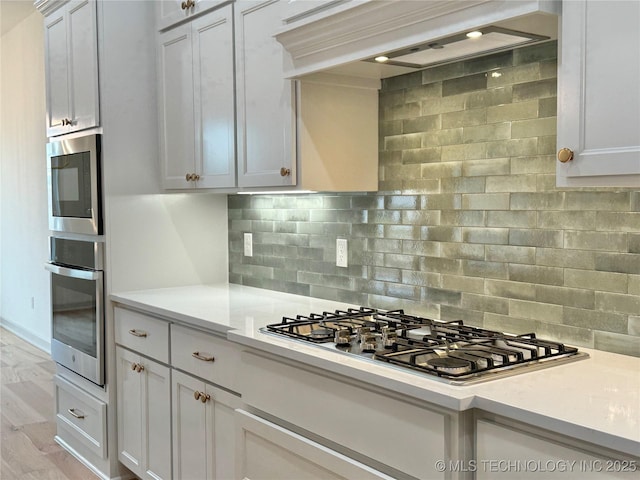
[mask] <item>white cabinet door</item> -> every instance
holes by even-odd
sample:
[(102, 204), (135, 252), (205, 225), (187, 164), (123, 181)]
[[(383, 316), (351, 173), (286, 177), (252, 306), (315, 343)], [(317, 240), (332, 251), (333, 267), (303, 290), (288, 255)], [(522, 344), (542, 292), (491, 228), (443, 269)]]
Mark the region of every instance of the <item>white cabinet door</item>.
[(99, 125), (99, 110), (96, 3), (92, 0), (70, 2), (52, 13), (45, 19), (45, 69), (47, 104), (47, 136), (54, 136), (94, 127)]
[(196, 181), (197, 188), (235, 187), (235, 121), (234, 98), (233, 20), (232, 7), (228, 6), (192, 21), (193, 48), (194, 90), (196, 149), (195, 153), (196, 173), (201, 177)]
[(559, 443), (560, 442), (486, 420), (479, 419), (476, 426), (476, 480), (484, 480), (503, 479), (507, 480), (528, 479), (558, 479), (595, 480), (626, 479), (634, 477), (638, 467), (637, 460), (614, 459), (605, 457), (604, 451), (601, 455), (591, 454), (585, 449)]
[(116, 346), (117, 375), (118, 441), (120, 461), (141, 478), (157, 480), (171, 478), (170, 372), (169, 368), (124, 349)]
[(294, 93), (293, 82), (283, 77), (284, 66), (289, 57), (272, 35), (282, 24), (282, 19), (286, 11), (287, 1), (267, 0), (263, 1), (238, 1), (235, 5), (236, 53), (236, 87), (238, 119), (238, 187), (255, 187), (296, 185), (296, 175), (293, 167), (295, 147), (292, 134), (294, 130)]
[(163, 165), (165, 188), (189, 188), (193, 185), (185, 176), (194, 172), (194, 154), (195, 150), (194, 139), (194, 117), (191, 30), (191, 26), (187, 24), (171, 30), (160, 35), (159, 42), (159, 78), (160, 82), (159, 97), (161, 137), (161, 154)]
[(389, 479), (393, 478), (288, 430), (242, 410), (236, 410), (238, 456), (237, 460), (238, 478), (251, 480), (288, 479), (326, 480), (353, 479), (365, 480), (372, 479)]
[(175, 24), (195, 16), (223, 3), (227, 0), (156, 0), (156, 23), (159, 30), (164, 30)]
[(235, 130), (233, 78), (233, 40), (232, 7), (227, 6), (165, 32), (160, 35), (159, 53), (161, 149), (165, 184), (167, 189), (231, 187), (235, 185)]
[(640, 56), (637, 49), (640, 44), (640, 1), (589, 1), (563, 1), (563, 8), (558, 81), (558, 149), (567, 148), (573, 151), (573, 160), (557, 164), (557, 182), (559, 186), (640, 186), (640, 79)]
[(174, 459), (173, 474), (175, 479), (228, 479), (235, 478), (234, 429), (233, 411), (239, 402), (237, 398), (198, 379), (175, 370), (172, 372), (173, 417), (173, 453)]

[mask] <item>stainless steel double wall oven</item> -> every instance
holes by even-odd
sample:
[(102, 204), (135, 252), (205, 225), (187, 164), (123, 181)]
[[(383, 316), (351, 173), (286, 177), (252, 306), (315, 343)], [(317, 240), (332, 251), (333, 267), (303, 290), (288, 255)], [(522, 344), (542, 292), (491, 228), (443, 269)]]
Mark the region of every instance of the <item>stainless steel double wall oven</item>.
[(51, 356), (56, 362), (98, 385), (104, 385), (104, 253), (102, 207), (101, 137), (98, 133), (75, 138), (52, 141), (47, 144), (47, 170), (49, 205), (50, 259), (46, 267), (51, 273), (51, 300), (52, 322)]

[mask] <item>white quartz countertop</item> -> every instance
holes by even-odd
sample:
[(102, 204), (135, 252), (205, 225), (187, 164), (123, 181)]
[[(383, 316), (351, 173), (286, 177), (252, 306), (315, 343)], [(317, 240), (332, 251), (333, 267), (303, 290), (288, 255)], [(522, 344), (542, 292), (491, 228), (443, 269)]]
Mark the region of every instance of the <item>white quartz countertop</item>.
[(219, 284), (138, 291), (111, 294), (112, 301), (181, 323), (225, 334), (232, 341), (312, 366), (455, 410), (480, 409), (636, 456), (640, 455), (640, 358), (584, 349), (590, 358), (569, 363), (467, 386), (450, 385), (432, 377), (372, 361), (348, 356), (340, 352), (263, 333), (259, 329), (267, 324), (279, 322), (284, 317), (349, 307), (343, 303), (230, 284)]

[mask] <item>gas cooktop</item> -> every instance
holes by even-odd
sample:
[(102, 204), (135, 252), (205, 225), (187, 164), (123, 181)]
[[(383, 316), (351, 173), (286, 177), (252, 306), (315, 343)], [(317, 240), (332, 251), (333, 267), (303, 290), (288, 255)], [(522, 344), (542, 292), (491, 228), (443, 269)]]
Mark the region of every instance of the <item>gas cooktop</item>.
[(268, 325), (261, 331), (334, 349), (346, 354), (366, 358), (430, 375), (453, 384), (470, 384), (589, 357), (588, 355), (562, 343), (537, 338), (535, 334), (514, 335), (466, 325), (461, 320), (449, 321), (439, 321), (405, 314), (403, 310), (381, 310), (362, 307), (358, 309), (339, 310), (319, 314), (299, 315), (294, 318), (284, 317), (280, 323)]

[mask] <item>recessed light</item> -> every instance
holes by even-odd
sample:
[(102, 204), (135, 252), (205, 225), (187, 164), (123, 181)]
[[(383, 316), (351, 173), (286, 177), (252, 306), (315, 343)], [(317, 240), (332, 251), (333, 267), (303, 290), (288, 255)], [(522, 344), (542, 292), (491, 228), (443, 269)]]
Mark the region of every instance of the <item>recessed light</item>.
[(385, 56), (379, 56), (374, 58), (375, 61), (381, 63), (387, 62), (389, 59), (389, 57)]
[(481, 37), (484, 34), (480, 31), (471, 31), (466, 34), (467, 37), (472, 39)]

